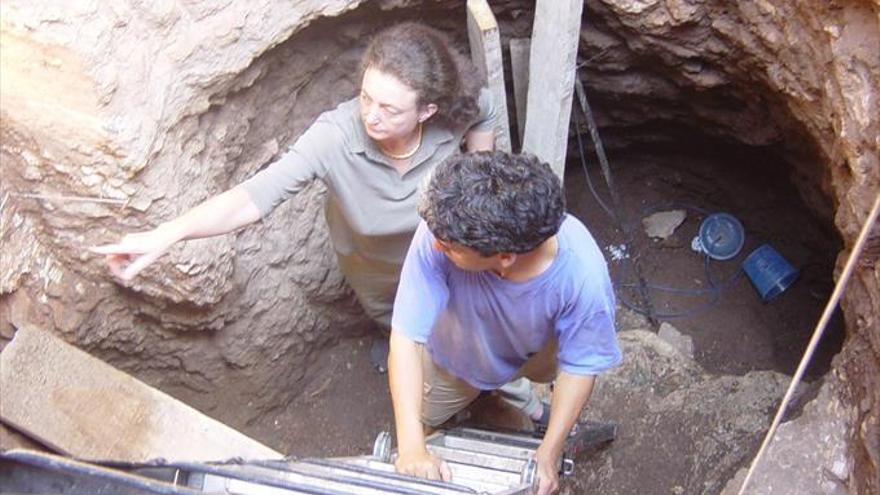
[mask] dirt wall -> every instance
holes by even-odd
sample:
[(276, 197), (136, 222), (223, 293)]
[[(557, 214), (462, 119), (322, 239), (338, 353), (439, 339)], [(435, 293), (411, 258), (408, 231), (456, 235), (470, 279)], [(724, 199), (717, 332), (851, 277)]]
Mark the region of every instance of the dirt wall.
[[(3, 8), (2, 209), (0, 216), (3, 244), (0, 275), (0, 320), (5, 338), (27, 321), (57, 332), (83, 348), (206, 411), (214, 411), (237, 426), (266, 408), (281, 406), (295, 396), (312, 351), (344, 333), (364, 329), (366, 322), (335, 266), (334, 256), (328, 247), (318, 184), (281, 207), (271, 218), (247, 230), (211, 240), (187, 242), (130, 285), (113, 281), (100, 258), (87, 253), (87, 246), (115, 240), (121, 233), (148, 229), (244, 179), (268, 162), (321, 112), (355, 90), (351, 67), (356, 66), (361, 28), (354, 26), (345, 36), (324, 26), (306, 28), (317, 17), (339, 14), (360, 2), (293, 2), (289, 4), (209, 3), (198, 6), (176, 2), (80, 12), (74, 6), (38, 7), (25, 2), (5, 2)], [(244, 418), (220, 407), (232, 400), (246, 402)], [(283, 43), (295, 31), (298, 43)]]
[[(698, 145), (707, 137), (738, 142), (776, 154), (792, 165), (790, 175), (804, 199), (820, 218), (831, 218), (845, 246), (838, 258), (837, 268), (839, 273), (880, 189), (880, 159), (878, 153), (880, 66), (880, 33), (877, 22), (880, 6), (875, 2), (846, 1), (785, 3), (760, 1), (588, 0), (581, 51), (586, 63), (587, 80), (602, 117), (603, 135), (619, 147), (664, 141), (679, 148)], [(879, 278), (875, 252), (869, 253), (851, 281), (842, 303), (848, 326), (848, 336), (829, 381), (841, 382), (847, 402), (858, 413), (850, 431), (853, 478), (848, 479), (855, 493), (872, 493), (880, 489), (880, 385)]]

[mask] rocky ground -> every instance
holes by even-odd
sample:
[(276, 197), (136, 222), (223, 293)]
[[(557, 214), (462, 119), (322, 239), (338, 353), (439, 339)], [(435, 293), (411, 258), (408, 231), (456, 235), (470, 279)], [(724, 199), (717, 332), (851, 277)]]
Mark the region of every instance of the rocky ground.
[[(600, 379), (582, 419), (611, 420), (619, 423), (618, 437), (613, 443), (578, 460), (575, 475), (564, 484), (562, 494), (597, 493), (620, 494), (645, 493), (718, 493), (736, 470), (750, 460), (788, 383), (788, 377), (772, 371), (755, 371), (742, 376), (714, 376), (650, 330), (627, 328), (618, 334), (626, 358), (620, 367)], [(347, 456), (370, 453), (375, 436), (382, 430), (393, 431), (393, 418), (385, 379), (371, 370), (368, 354), (369, 338), (344, 339), (319, 357), (321, 373), (315, 376), (302, 396), (288, 407), (269, 414), (245, 427), (245, 431), (273, 447), (294, 456)], [(621, 323), (643, 324), (643, 319), (627, 314)], [(473, 415), (486, 418), (477, 407)]]

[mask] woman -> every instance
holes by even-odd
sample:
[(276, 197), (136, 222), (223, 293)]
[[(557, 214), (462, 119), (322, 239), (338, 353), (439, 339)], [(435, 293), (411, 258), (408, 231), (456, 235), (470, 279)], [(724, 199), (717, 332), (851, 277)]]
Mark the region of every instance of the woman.
[(459, 151), (463, 138), (468, 151), (493, 149), (495, 113), (488, 90), (480, 88), (473, 67), (454, 51), (440, 32), (418, 23), (403, 23), (381, 32), (369, 45), (362, 60), (362, 82), (360, 95), (325, 113), (277, 161), (242, 184), (200, 204), (184, 214), (149, 231), (126, 235), (118, 243), (92, 248), (105, 256), (112, 273), (123, 280), (130, 280), (179, 241), (225, 234), (258, 220), (317, 178), (327, 185), (326, 215), (331, 239), (341, 269), (368, 315), (386, 330), (390, 327), (391, 308), (403, 259), (418, 222), (417, 208), (419, 183), (440, 161)]

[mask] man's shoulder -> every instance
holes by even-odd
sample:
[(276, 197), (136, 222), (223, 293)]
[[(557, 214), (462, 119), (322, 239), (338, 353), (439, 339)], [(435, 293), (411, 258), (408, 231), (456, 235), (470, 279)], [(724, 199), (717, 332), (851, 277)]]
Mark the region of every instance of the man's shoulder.
[(580, 285), (586, 284), (596, 288), (607, 283), (609, 279), (607, 263), (598, 244), (584, 224), (580, 220), (568, 214), (560, 229), (559, 236), (561, 248), (566, 251), (566, 269), (562, 271), (571, 282)]
[(590, 260), (602, 259), (604, 263), (604, 258), (597, 242), (587, 227), (577, 218), (570, 214), (566, 214), (558, 233), (559, 238), (563, 245), (564, 249), (571, 251), (575, 257)]
[(411, 242), (410, 250), (418, 254), (418, 259), (422, 261), (422, 264), (427, 264), (434, 268), (447, 268), (448, 260), (445, 256), (433, 248), (434, 237), (424, 219), (420, 219)]
[(586, 235), (592, 238), (592, 236), (584, 223), (579, 219), (570, 213), (565, 213), (560, 229), (560, 233), (570, 233), (574, 235)]

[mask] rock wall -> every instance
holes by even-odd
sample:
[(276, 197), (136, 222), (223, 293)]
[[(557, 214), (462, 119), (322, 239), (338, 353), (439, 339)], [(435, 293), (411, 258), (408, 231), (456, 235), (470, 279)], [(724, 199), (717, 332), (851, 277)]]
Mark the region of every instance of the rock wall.
[[(295, 397), (312, 349), (367, 324), (335, 268), (320, 215), (320, 187), (309, 189), (257, 226), (223, 238), (186, 243), (128, 287), (112, 282), (100, 260), (85, 251), (86, 246), (116, 239), (121, 232), (146, 229), (239, 182), (275, 157), (316, 115), (355, 91), (354, 68), (365, 33), (377, 27), (370, 15), (381, 8), (435, 6), (461, 9), (458, 2), (376, 1), (334, 20), (323, 19), (357, 7), (360, 0), (261, 2), (139, 2), (102, 4), (7, 1), (0, 4), (2, 116), (0, 146), (0, 335), (7, 340), (24, 321), (49, 328), (104, 359), (237, 426), (248, 418), (232, 418), (221, 406), (232, 396), (254, 414)], [(633, 146), (709, 147), (719, 141), (757, 148), (778, 155), (809, 205), (835, 226), (846, 246), (837, 263), (841, 267), (880, 187), (878, 155), (878, 90), (880, 79), (879, 5), (869, 0), (778, 2), (746, 0), (586, 0), (581, 50), (585, 79), (607, 146), (614, 151)], [(849, 451), (853, 462), (843, 481), (856, 493), (880, 492), (880, 412), (880, 287), (877, 263), (862, 263), (843, 300), (849, 335), (832, 374), (844, 404), (855, 410)], [(529, 35), (531, 10), (529, 1), (493, 1), (504, 38)], [(455, 18), (434, 18), (448, 26), (458, 26)]]
[[(585, 75), (604, 133), (612, 147), (665, 143), (681, 148), (721, 140), (761, 148), (791, 164), (790, 175), (804, 198), (820, 217), (831, 217), (846, 246), (837, 259), (839, 273), (880, 189), (880, 120), (880, 28), (877, 23), (880, 5), (867, 1), (797, 2), (682, 0), (587, 0), (581, 52), (586, 62)], [(844, 384), (836, 389), (857, 413), (846, 436), (852, 443), (848, 454), (854, 459), (842, 481), (855, 493), (873, 493), (880, 490), (880, 350), (880, 286), (875, 251), (857, 271), (842, 302), (849, 333), (830, 380)]]
[[(846, 451), (847, 435), (851, 430), (858, 410), (843, 405), (839, 400), (838, 381), (832, 380), (822, 385), (816, 398), (805, 407), (802, 415), (794, 420), (781, 424), (767, 450), (761, 463), (756, 466), (747, 492), (756, 495), (765, 495), (795, 493), (820, 493), (824, 494), (847, 493), (852, 465), (852, 456)], [(725, 486), (720, 495), (737, 495), (748, 470), (742, 468)]]
[[(314, 186), (255, 227), (217, 239), (187, 242), (128, 287), (113, 282), (101, 259), (86, 252), (87, 246), (113, 241), (123, 233), (146, 229), (237, 183), (268, 162), (319, 114), (355, 91), (352, 69), (358, 62), (362, 20), (350, 28), (329, 30), (315, 18), (333, 16), (358, 5), (358, 1), (266, 3), (169, 1), (101, 6), (59, 2), (52, 5), (4, 1), (2, 15), (3, 72), (1, 221), (0, 328), (5, 339), (26, 321), (59, 332), (69, 341), (208, 412), (232, 401), (248, 404), (235, 413), (221, 407), (215, 414), (237, 426), (266, 408), (281, 406), (295, 396), (313, 349), (345, 333), (365, 328), (366, 322), (335, 267), (322, 218), (320, 186)], [(283, 43), (296, 31), (297, 43)]]

